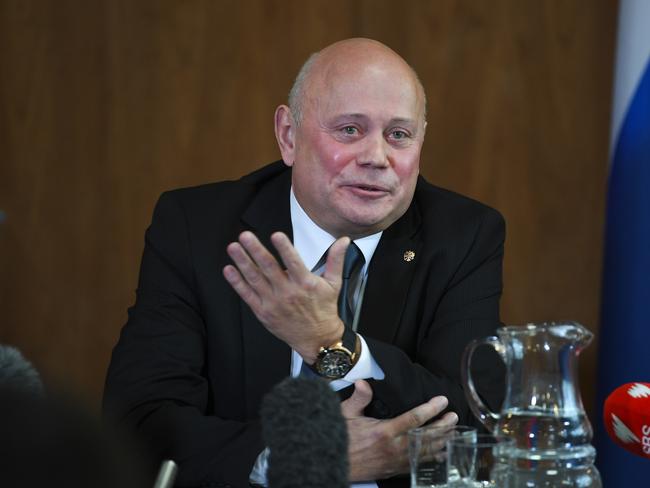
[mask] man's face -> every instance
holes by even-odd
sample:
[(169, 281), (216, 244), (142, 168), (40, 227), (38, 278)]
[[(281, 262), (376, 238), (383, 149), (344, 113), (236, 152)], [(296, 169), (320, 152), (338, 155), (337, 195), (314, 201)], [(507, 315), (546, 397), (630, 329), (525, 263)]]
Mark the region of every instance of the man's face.
[(364, 67), (338, 67), (313, 81), (307, 89), (301, 123), (295, 130), (294, 160), (286, 162), (293, 165), (292, 183), (297, 199), (310, 217), (321, 227), (336, 237), (346, 235), (354, 238), (384, 230), (404, 213), (412, 200), (419, 170), (419, 160), (424, 134), (424, 100), (409, 70), (369, 64)]

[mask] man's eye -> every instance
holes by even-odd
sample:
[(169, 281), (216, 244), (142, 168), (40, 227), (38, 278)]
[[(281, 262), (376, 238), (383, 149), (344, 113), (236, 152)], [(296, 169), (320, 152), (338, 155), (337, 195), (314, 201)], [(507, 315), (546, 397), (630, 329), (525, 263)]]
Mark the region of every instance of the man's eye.
[(396, 130), (391, 133), (391, 134), (393, 138), (399, 140), (404, 139), (408, 137), (408, 134), (404, 131), (400, 130)]
[(350, 126), (345, 126), (347, 127), (343, 127), (342, 131), (347, 135), (353, 135), (357, 134), (358, 131), (356, 127)]

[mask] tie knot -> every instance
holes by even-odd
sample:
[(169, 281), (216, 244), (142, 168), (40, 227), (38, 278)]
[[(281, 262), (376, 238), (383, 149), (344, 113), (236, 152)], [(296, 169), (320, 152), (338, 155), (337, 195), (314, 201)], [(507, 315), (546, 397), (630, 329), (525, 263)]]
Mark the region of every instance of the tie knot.
[(342, 279), (348, 279), (363, 266), (365, 260), (362, 252), (354, 242), (350, 242), (345, 254), (343, 266)]

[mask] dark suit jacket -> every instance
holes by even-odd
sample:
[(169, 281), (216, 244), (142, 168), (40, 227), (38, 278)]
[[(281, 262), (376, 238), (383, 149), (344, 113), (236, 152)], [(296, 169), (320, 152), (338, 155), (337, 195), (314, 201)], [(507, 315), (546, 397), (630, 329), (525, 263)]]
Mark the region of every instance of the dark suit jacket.
[[(291, 235), (289, 203), (290, 171), (279, 161), (234, 182), (224, 182), (162, 194), (146, 236), (136, 300), (115, 348), (107, 377), (104, 401), (105, 413), (131, 426), (148, 438), (160, 456), (169, 457), (180, 463), (179, 486), (247, 486), (252, 465), (263, 448), (258, 413), (262, 397), (290, 371), (290, 348), (266, 331), (221, 275), (223, 266), (230, 262), (225, 249), (245, 228), (254, 231), (270, 249), (269, 234), (279, 230)], [(370, 264), (358, 329), (387, 378), (382, 381), (371, 381), (374, 398), (366, 413), (377, 418), (391, 418), (439, 394), (449, 397), (449, 409), (458, 413), (462, 424), (472, 420), (460, 383), (460, 358), (465, 345), (474, 338), (493, 335), (499, 323), (504, 224), (499, 213), (477, 202), (433, 186), (420, 178), (412, 205), (401, 219), (385, 230)], [(501, 400), (503, 368), (497, 356), (479, 350), (475, 356), (475, 379), (482, 397), (495, 409)], [(404, 260), (406, 250), (415, 252), (414, 260)]]

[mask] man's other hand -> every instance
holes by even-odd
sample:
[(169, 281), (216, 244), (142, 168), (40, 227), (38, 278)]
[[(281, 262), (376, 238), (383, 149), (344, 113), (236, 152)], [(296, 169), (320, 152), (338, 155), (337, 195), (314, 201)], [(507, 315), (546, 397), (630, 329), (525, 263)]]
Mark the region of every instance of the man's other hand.
[[(342, 411), (347, 423), (349, 442), (350, 482), (383, 479), (409, 471), (407, 431), (420, 426), (440, 413), (449, 404), (445, 396), (438, 396), (392, 419), (381, 420), (364, 416), (363, 411), (372, 399), (372, 389), (366, 381), (360, 380), (354, 384), (355, 390), (351, 397), (342, 402)], [(435, 426), (453, 426), (458, 422), (456, 413), (450, 412), (430, 425)]]
[(308, 364), (312, 364), (315, 360), (320, 347), (329, 345), (342, 338), (344, 327), (338, 315), (337, 304), (345, 252), (350, 242), (349, 238), (340, 238), (330, 247), (325, 271), (322, 276), (317, 276), (307, 269), (288, 237), (284, 233), (276, 232), (271, 237), (271, 241), (277, 250), (285, 266), (285, 270), (252, 232), (246, 231), (239, 236), (239, 240), (228, 245), (227, 251), (234, 264), (225, 266), (223, 272), (225, 278), (242, 299), (246, 302), (263, 325), (274, 335), (298, 352)]

